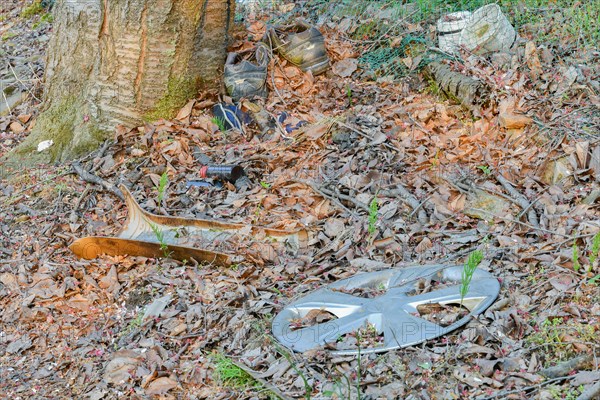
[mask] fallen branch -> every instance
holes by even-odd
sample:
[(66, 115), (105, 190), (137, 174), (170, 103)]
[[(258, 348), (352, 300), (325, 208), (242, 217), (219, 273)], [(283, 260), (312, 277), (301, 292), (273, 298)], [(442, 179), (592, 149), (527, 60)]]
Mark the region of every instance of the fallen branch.
[(555, 366), (543, 369), (539, 373), (547, 378), (557, 378), (555, 377), (566, 375), (575, 370), (587, 369), (592, 367), (593, 359), (592, 354), (588, 354), (579, 356), (569, 360), (561, 363)]
[(535, 385), (517, 389), (506, 391), (502, 391), (490, 396), (482, 398), (479, 398), (479, 400), (489, 400), (501, 398), (507, 398), (508, 394), (525, 393), (540, 390), (544, 386), (552, 383), (574, 379), (575, 375), (569, 375), (567, 376), (563, 376), (548, 380)]
[(572, 236), (554, 231), (542, 228), (538, 226), (537, 227), (527, 223), (517, 220), (492, 213), (490, 211), (478, 208), (470, 208), (473, 210), (483, 212), (495, 218), (498, 218), (508, 222), (521, 225), (526, 227), (532, 229), (547, 233), (553, 235), (557, 235), (565, 238), (569, 238), (566, 241), (573, 240), (574, 236)]
[(578, 400), (592, 400), (600, 398), (600, 380), (593, 385), (589, 387), (585, 390), (581, 394), (577, 399)]
[(73, 170), (86, 182), (96, 184), (101, 186), (118, 197), (124, 201), (125, 199), (122, 192), (114, 185), (99, 177), (89, 172), (83, 168), (79, 162), (73, 162), (72, 165)]
[[(540, 229), (538, 216), (532, 206), (533, 204), (523, 195), (496, 169), (494, 169), (494, 177), (510, 195), (514, 200), (522, 209), (522, 213), (527, 213), (527, 218), (530, 224), (536, 229)], [(491, 157), (488, 151), (480, 148), (480, 150), (484, 156), (486, 161), (490, 166), (493, 165)]]

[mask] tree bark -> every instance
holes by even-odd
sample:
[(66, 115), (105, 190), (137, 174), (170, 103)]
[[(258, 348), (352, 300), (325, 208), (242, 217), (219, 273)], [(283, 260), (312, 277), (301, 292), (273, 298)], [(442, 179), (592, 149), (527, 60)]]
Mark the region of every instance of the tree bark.
[(475, 107), (485, 105), (489, 99), (489, 88), (482, 82), (473, 78), (451, 70), (448, 65), (438, 62), (433, 62), (427, 66), (426, 71), (437, 83), (441, 90), (448, 96), (458, 101), (463, 105), (471, 110)]
[[(218, 85), (234, 15), (235, 0), (58, 0), (54, 8), (55, 21), (54, 34), (49, 44), (46, 63), (44, 105), (33, 131), (24, 143), (16, 149), (17, 155), (40, 162), (68, 160), (90, 152), (106, 139), (112, 137), (116, 125), (122, 124), (128, 127), (139, 126), (143, 121), (171, 117), (190, 98), (197, 94), (198, 88)], [(45, 152), (37, 152), (37, 144), (44, 140), (51, 140), (55, 143)]]

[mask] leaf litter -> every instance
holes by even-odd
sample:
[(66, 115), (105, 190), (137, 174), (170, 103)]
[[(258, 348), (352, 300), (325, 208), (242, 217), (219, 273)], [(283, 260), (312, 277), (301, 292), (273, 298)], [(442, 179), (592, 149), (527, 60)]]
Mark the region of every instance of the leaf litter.
[[(370, 39), (348, 34), (366, 23), (346, 16), (322, 24), (334, 70), (316, 78), (279, 59), (271, 61), (268, 83), (272, 93), (254, 114), (258, 126), (249, 126), (246, 134), (236, 131), (221, 132), (211, 120), (210, 109), (218, 100), (216, 91), (204, 92), (184, 106), (174, 120), (163, 120), (132, 129), (117, 127), (113, 141), (79, 163), (110, 186), (84, 182), (65, 165), (5, 174), (1, 182), (0, 237), (0, 390), (10, 397), (71, 398), (109, 398), (157, 396), (164, 398), (267, 398), (268, 390), (256, 386), (228, 387), (216, 377), (218, 354), (230, 358), (288, 397), (356, 398), (360, 387), (360, 398), (544, 398), (589, 392), (597, 385), (600, 290), (591, 280), (600, 273), (594, 240), (600, 228), (597, 222), (599, 132), (598, 61), (590, 51), (572, 54), (525, 39), (508, 65), (474, 56), (447, 62), (451, 69), (477, 78), (493, 89), (491, 102), (475, 119), (469, 110), (427, 88), (431, 84), (415, 73), (397, 81), (372, 73), (357, 60)], [(478, 247), (486, 254), (481, 266), (501, 279), (502, 289), (497, 303), (464, 328), (421, 345), (377, 355), (332, 357), (326, 349), (291, 355), (270, 336), (270, 319), (293, 299), (322, 286), (357, 273), (410, 264), (461, 263)], [(287, 230), (306, 228), (312, 233), (309, 249), (294, 256), (285, 253), (272, 259), (255, 258), (226, 268), (164, 258), (105, 256), (90, 261), (76, 259), (66, 247), (81, 236), (115, 236), (126, 221), (127, 207), (108, 188), (124, 183), (145, 211), (187, 218), (210, 218)], [(198, 178), (197, 167), (208, 162), (242, 165), (251, 184), (186, 188), (186, 182)], [(0, 121), (2, 154), (16, 145), (30, 130), (36, 111), (25, 104)], [(267, 27), (261, 16), (235, 35), (234, 50), (249, 48)], [(374, 346), (381, 338), (371, 325), (341, 339), (339, 346), (355, 347), (359, 339)], [(435, 320), (460, 318), (461, 310), (429, 306), (419, 313)], [(305, 127), (288, 133), (270, 119), (286, 112), (294, 123), (306, 121)], [(331, 316), (317, 310), (298, 323), (299, 327), (328, 320)], [(170, 178), (162, 204), (158, 201), (157, 184), (165, 170)], [(379, 206), (374, 230), (369, 230), (369, 205), (375, 197)], [(403, 21), (395, 29), (426, 31), (427, 26)], [(238, 251), (252, 255), (252, 250), (240, 245)], [(420, 60), (406, 59), (403, 65), (413, 65)], [(376, 291), (354, 295), (378, 296)], [(430, 290), (424, 281), (420, 291)]]

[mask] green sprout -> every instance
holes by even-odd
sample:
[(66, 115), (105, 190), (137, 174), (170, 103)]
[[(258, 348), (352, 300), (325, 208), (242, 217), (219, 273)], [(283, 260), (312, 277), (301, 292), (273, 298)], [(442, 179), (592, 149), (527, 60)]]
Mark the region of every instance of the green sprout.
[(215, 371), (217, 379), (225, 386), (241, 389), (247, 388), (251, 386), (256, 386), (257, 382), (245, 371), (234, 363), (230, 358), (222, 354), (217, 354), (214, 356), (215, 364)]
[(215, 124), (221, 132), (224, 132), (228, 129), (226, 129), (225, 121), (223, 118), (219, 117), (213, 117), (211, 120), (211, 122)]
[(352, 105), (353, 100), (352, 99), (353, 94), (351, 86), (348, 84), (346, 87), (346, 93), (348, 100), (348, 107), (351, 107)]
[(468, 258), (463, 268), (461, 279), (461, 285), (459, 291), (460, 291), (461, 299), (460, 304), (462, 308), (464, 297), (467, 295), (473, 275), (475, 271), (483, 259), (483, 252), (480, 250), (475, 250), (469, 254)]
[(268, 183), (264, 181), (260, 181), (260, 185), (264, 188), (266, 189), (270, 189), (271, 188), (271, 184)]
[[(593, 237), (592, 248), (590, 256), (590, 264), (593, 264), (597, 259), (598, 255), (600, 252), (600, 232)], [(591, 266), (589, 268), (591, 272), (592, 265), (590, 265)]]
[(372, 239), (376, 231), (376, 225), (378, 218), (378, 208), (379, 206), (378, 201), (376, 196), (375, 196), (370, 203), (369, 207), (368, 228), (369, 235), (371, 239)]
[(157, 198), (159, 206), (161, 205), (164, 198), (166, 187), (168, 183), (168, 174), (166, 170), (165, 171), (162, 175), (161, 175), (158, 187), (157, 188), (158, 194)]
[(160, 248), (163, 252), (164, 257), (167, 258), (172, 254), (168, 251), (168, 246), (164, 237), (164, 233), (156, 224), (150, 223), (151, 228), (155, 235), (160, 245)]
[(489, 166), (485, 165), (481, 165), (476, 168), (480, 169), (483, 172), (485, 176), (490, 176), (491, 174), (491, 168)]
[(578, 248), (577, 244), (573, 244), (572, 249), (572, 256), (573, 268), (575, 272), (578, 272), (580, 270), (581, 266), (581, 265), (579, 262), (579, 255)]

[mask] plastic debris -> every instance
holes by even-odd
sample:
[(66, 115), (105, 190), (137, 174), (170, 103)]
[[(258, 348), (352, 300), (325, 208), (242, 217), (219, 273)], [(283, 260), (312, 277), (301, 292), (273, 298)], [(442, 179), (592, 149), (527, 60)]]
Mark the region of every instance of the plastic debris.
[(53, 140), (46, 140), (41, 142), (40, 142), (37, 147), (37, 151), (40, 152), (41, 152), (49, 148), (54, 144)]
[(210, 178), (229, 181), (229, 182), (234, 183), (241, 177), (245, 175), (245, 171), (241, 166), (235, 165), (212, 165), (208, 166), (201, 166), (199, 174), (201, 178)]
[(458, 49), (460, 42), (461, 33), (467, 24), (472, 14), (467, 11), (463, 11), (459, 12), (451, 13), (440, 18), (437, 22), (436, 26), (438, 34), (438, 45), (440, 49), (448, 53), (455, 53)]
[(476, 54), (482, 55), (483, 54), (510, 50), (516, 42), (518, 36), (514, 28), (503, 13), (497, 4), (490, 4), (476, 10), (471, 16), (461, 34), (460, 41), (460, 45)]
[(236, 106), (231, 104), (226, 104), (220, 103), (213, 106), (212, 110), (214, 117), (222, 121), (226, 130), (235, 129), (243, 130), (243, 126), (248, 124), (252, 122), (252, 119), (248, 113), (243, 112), (240, 108)]
[[(312, 350), (328, 344), (336, 355), (376, 353), (413, 345), (444, 335), (468, 323), (472, 317), (485, 311), (497, 298), (500, 287), (498, 280), (488, 272), (476, 268), (466, 295), (461, 297), (461, 283), (463, 266), (435, 265), (390, 269), (357, 275), (334, 283), (310, 293), (288, 305), (273, 319), (272, 330), (275, 338), (290, 349), (301, 352)], [(356, 344), (355, 333), (364, 328), (370, 341)], [(422, 290), (423, 285), (430, 285), (430, 291)]]
[(490, 53), (509, 51), (515, 43), (518, 36), (514, 28), (503, 13), (497, 4), (490, 4), (476, 10), (472, 13), (465, 11), (448, 14), (437, 20), (438, 44), (440, 49), (448, 53), (456, 53), (460, 47), (479, 55)]
[[(123, 193), (128, 210), (128, 218), (117, 237), (102, 237), (94, 236), (78, 239), (68, 247), (80, 258), (92, 259), (102, 254), (141, 256), (153, 258), (169, 257), (180, 260), (188, 260), (192, 258), (200, 262), (212, 263), (221, 266), (228, 266), (249, 257), (254, 260), (273, 260), (278, 250), (294, 254), (299, 250), (307, 246), (308, 234), (306, 230), (302, 229), (292, 231), (269, 228), (246, 224), (230, 223), (209, 219), (191, 219), (158, 215), (147, 212), (142, 209), (125, 186), (121, 185), (120, 189)], [(198, 247), (202, 246), (206, 247), (221, 245), (229, 252)]]

